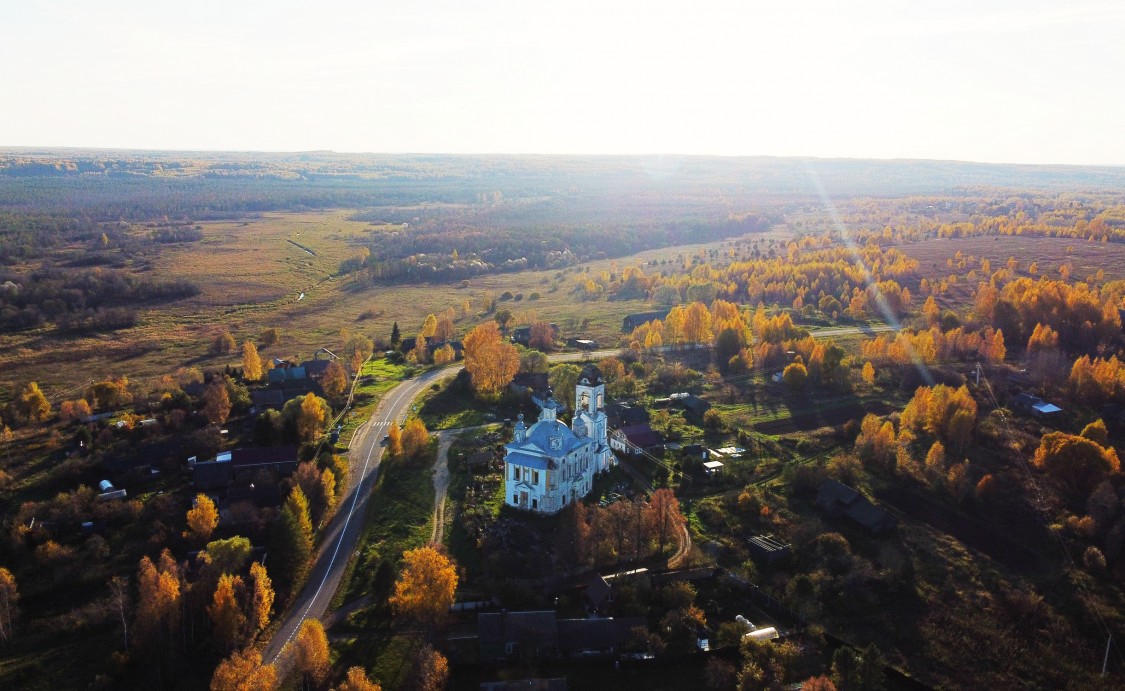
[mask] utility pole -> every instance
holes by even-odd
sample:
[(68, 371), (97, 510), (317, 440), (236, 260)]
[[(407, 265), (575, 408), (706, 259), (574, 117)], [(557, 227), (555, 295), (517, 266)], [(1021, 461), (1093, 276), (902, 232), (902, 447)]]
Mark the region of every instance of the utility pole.
[(1104, 678), (1106, 676), (1107, 672), (1109, 654), (1112, 643), (1112, 634), (1110, 634), (1107, 640), (1107, 645), (1105, 654), (1103, 662), (1103, 667), (1101, 676)]

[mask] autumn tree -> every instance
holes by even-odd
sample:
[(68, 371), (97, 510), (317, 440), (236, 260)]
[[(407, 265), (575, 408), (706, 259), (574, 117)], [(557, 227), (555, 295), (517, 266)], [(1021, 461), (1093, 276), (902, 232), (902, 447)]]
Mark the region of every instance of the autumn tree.
[(252, 341), (248, 340), (243, 343), (242, 354), (243, 379), (247, 381), (256, 382), (262, 378), (263, 374), (263, 365), (256, 346)]
[(678, 500), (671, 489), (663, 488), (654, 491), (645, 510), (644, 522), (657, 542), (659, 551), (662, 555), (669, 540), (682, 530), (686, 520), (682, 514)]
[(532, 323), (530, 327), (529, 343), (530, 347), (545, 351), (549, 351), (553, 349), (555, 336), (554, 329), (549, 322), (540, 320)]
[(782, 376), (783, 381), (790, 391), (795, 392), (799, 392), (803, 389), (808, 378), (808, 372), (804, 364), (800, 362), (794, 362), (784, 368)]
[(496, 322), (488, 321), (476, 327), (464, 338), (463, 343), (465, 368), (469, 373), (472, 386), (477, 396), (485, 400), (497, 400), (519, 370), (519, 352), (513, 345), (504, 341)]
[(92, 414), (91, 408), (85, 399), (63, 401), (60, 405), (59, 416), (61, 421), (68, 424), (84, 420)]
[(445, 688), (449, 679), (449, 667), (447, 658), (428, 644), (418, 653), (412, 674), (413, 682), (413, 687), (419, 691), (439, 691)]
[(348, 387), (348, 379), (347, 374), (343, 366), (337, 361), (333, 359), (328, 365), (321, 380), (321, 387), (328, 398), (334, 400), (340, 400)]
[(403, 428), (402, 437), (403, 454), (408, 458), (417, 459), (422, 457), (428, 448), (430, 437), (423, 422), (418, 417), (410, 417)]
[(236, 346), (236, 341), (229, 331), (224, 330), (215, 337), (212, 342), (210, 351), (212, 355), (222, 355), (229, 354)]
[(232, 407), (230, 397), (224, 382), (215, 378), (205, 389), (203, 395), (203, 414), (210, 424), (221, 424), (228, 419)]
[(684, 338), (687, 343), (705, 345), (711, 343), (714, 337), (712, 329), (712, 314), (702, 302), (693, 302), (685, 309), (683, 327)]
[(214, 503), (207, 495), (200, 493), (194, 498), (193, 507), (187, 511), (187, 520), (188, 530), (182, 534), (194, 544), (201, 545), (207, 541), (219, 522), (219, 517), (217, 509)]
[(446, 314), (438, 317), (433, 336), (437, 342), (445, 342), (453, 340), (456, 335), (456, 330), (452, 318)]
[(402, 434), (400, 426), (397, 422), (392, 422), (388, 429), (388, 438), (386, 448), (389, 455), (393, 457), (400, 457), (403, 453)]
[(11, 405), (17, 418), (28, 423), (35, 423), (44, 421), (49, 417), (51, 410), (50, 404), (36, 382), (29, 382), (17, 395)]
[(425, 338), (434, 336), (437, 328), (437, 317), (431, 313), (425, 318), (419, 337), (424, 340)]
[(217, 580), (218, 576), (224, 573), (233, 573), (242, 569), (251, 556), (253, 548), (248, 538), (240, 536), (234, 536), (229, 538), (210, 541), (197, 557), (203, 572), (210, 574), (212, 580)]
[(939, 439), (933, 443), (928, 451), (924, 462), (924, 466), (928, 472), (935, 476), (940, 476), (944, 477), (946, 473), (946, 454), (944, 446)]
[(335, 688), (335, 691), (382, 691), (381, 686), (369, 680), (364, 669), (358, 666), (354, 666), (348, 669), (344, 680), (340, 685)]
[(394, 586), (394, 593), (388, 601), (396, 615), (405, 617), (428, 627), (435, 627), (443, 621), (453, 601), (458, 579), (455, 565), (446, 555), (431, 547), (423, 547), (403, 553), (404, 566)]
[(315, 684), (319, 684), (323, 682), (330, 670), (329, 647), (324, 627), (318, 619), (312, 618), (306, 618), (299, 629), (296, 640), (296, 669)]
[(875, 369), (870, 361), (866, 361), (862, 369), (861, 375), (864, 383), (870, 386), (874, 385), (876, 377)]
[(374, 344), (372, 340), (360, 334), (351, 334), (345, 341), (341, 351), (341, 357), (345, 359), (349, 364), (353, 373), (357, 373), (366, 360), (373, 354), (374, 348)]
[(147, 555), (141, 559), (137, 578), (138, 589), (135, 627), (141, 640), (152, 639), (163, 630), (170, 637), (180, 620), (182, 591), (182, 579), (178, 567), (172, 558), (169, 551), (166, 549), (162, 552), (158, 567)]
[(296, 426), (299, 439), (305, 442), (314, 441), (319, 434), (324, 428), (329, 419), (330, 412), (328, 404), (325, 400), (309, 392), (303, 397), (296, 419)]
[(275, 327), (271, 327), (264, 329), (260, 335), (259, 340), (264, 348), (273, 346), (281, 343), (281, 334), (279, 329)]
[(801, 687), (802, 691), (837, 691), (837, 687), (828, 676), (821, 675), (816, 677), (811, 677), (802, 683)]
[(1061, 432), (1049, 432), (1043, 436), (1032, 460), (1033, 465), (1051, 476), (1068, 494), (1072, 499), (1085, 499), (1093, 488), (1108, 475), (1119, 471), (1120, 465), (1116, 452), (1112, 447), (1106, 448), (1090, 439)]
[(241, 577), (224, 574), (220, 577), (207, 612), (211, 619), (216, 639), (222, 648), (230, 650), (240, 643), (247, 624), (247, 619), (243, 612), (239, 602), (239, 594), (245, 592), (245, 586)]
[(440, 367), (452, 363), (456, 360), (456, 352), (452, 346), (447, 344), (434, 350), (433, 355), (433, 364)]
[(211, 691), (271, 691), (278, 686), (277, 672), (273, 665), (263, 665), (261, 653), (251, 648), (240, 651), (236, 651), (218, 665), (213, 675), (210, 686)]
[(265, 567), (259, 561), (251, 564), (249, 575), (250, 579), (248, 608), (249, 612), (248, 620), (249, 628), (252, 634), (256, 634), (262, 631), (269, 625), (271, 609), (275, 598), (272, 582)]
[(14, 637), (14, 626), (19, 617), (19, 594), (16, 581), (12, 573), (6, 568), (0, 566), (0, 643), (8, 642)]

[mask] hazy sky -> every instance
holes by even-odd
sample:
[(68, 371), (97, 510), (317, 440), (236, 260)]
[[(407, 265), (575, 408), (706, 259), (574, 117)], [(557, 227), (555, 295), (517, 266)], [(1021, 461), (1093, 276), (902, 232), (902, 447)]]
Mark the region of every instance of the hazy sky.
[(0, 145), (253, 150), (329, 150), (361, 152), (654, 153), (934, 158), (1006, 162), (1125, 164), (1125, 2), (1015, 0), (705, 2), (538, 2), (534, 0), (349, 2), (98, 0), (43, 2), (0, 0)]

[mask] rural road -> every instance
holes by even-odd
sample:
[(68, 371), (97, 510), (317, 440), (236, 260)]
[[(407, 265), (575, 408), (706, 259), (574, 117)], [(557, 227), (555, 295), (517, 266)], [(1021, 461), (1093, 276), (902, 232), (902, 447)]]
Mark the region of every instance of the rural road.
[(319, 618), (323, 616), (339, 585), (347, 563), (362, 532), (369, 499), (382, 455), (381, 441), (390, 424), (402, 422), (416, 397), (432, 384), (455, 374), (461, 367), (432, 370), (400, 384), (388, 392), (376, 408), (370, 420), (357, 431), (349, 451), (350, 480), (347, 493), (340, 499), (340, 510), (323, 532), (319, 549), (306, 586), (284, 616), (278, 629), (264, 651), (263, 661), (277, 665), (279, 676), (284, 677), (290, 663), (289, 656), (283, 654), (306, 618)]
[[(276, 665), (279, 676), (284, 678), (292, 662), (292, 656), (285, 653), (305, 619), (323, 617), (341, 581), (345, 568), (362, 532), (371, 492), (382, 457), (381, 441), (390, 424), (403, 422), (414, 400), (430, 385), (456, 375), (463, 365), (453, 365), (441, 369), (431, 370), (403, 382), (387, 393), (378, 405), (370, 420), (356, 432), (349, 450), (350, 481), (347, 493), (340, 500), (340, 509), (322, 533), (320, 544), (307, 584), (281, 620), (280, 626), (264, 649), (263, 662)], [(555, 363), (599, 359), (620, 353), (620, 348), (552, 354), (548, 359)], [(817, 336), (832, 336), (856, 333), (870, 333), (894, 330), (891, 326), (826, 328), (812, 333)]]

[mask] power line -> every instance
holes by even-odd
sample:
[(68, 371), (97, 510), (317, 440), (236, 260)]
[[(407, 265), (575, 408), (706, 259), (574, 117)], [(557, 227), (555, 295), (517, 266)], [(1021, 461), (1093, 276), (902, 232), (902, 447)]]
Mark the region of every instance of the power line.
[[(1065, 562), (1064, 569), (1068, 566), (1070, 571), (1077, 571), (1078, 567), (1059, 534), (1051, 530), (1043, 514), (1046, 503), (1043, 491), (1023, 453), (1016, 451), (1016, 455), (1020, 462), (1017, 464), (1024, 473), (1026, 481), (1033, 491), (1037, 505), (1036, 514), (1047, 533), (1051, 536), (1062, 555)], [(1123, 668), (1125, 668), (1125, 656), (1118, 646), (1112, 646), (1113, 632), (1102, 613), (1098, 602), (1095, 596), (1081, 579), (1071, 579), (1086, 596), (1086, 600), (1102, 633), (1107, 636), (1109, 643), (1106, 652), (1107, 660), (1110, 646), (1114, 648)], [(1005, 435), (1011, 448), (1018, 449), (1009, 418), (1004, 414), (989, 380), (983, 373), (978, 362), (977, 367), (978, 375), (993, 404), (1002, 423)], [(1103, 674), (1105, 668), (1103, 662)]]

